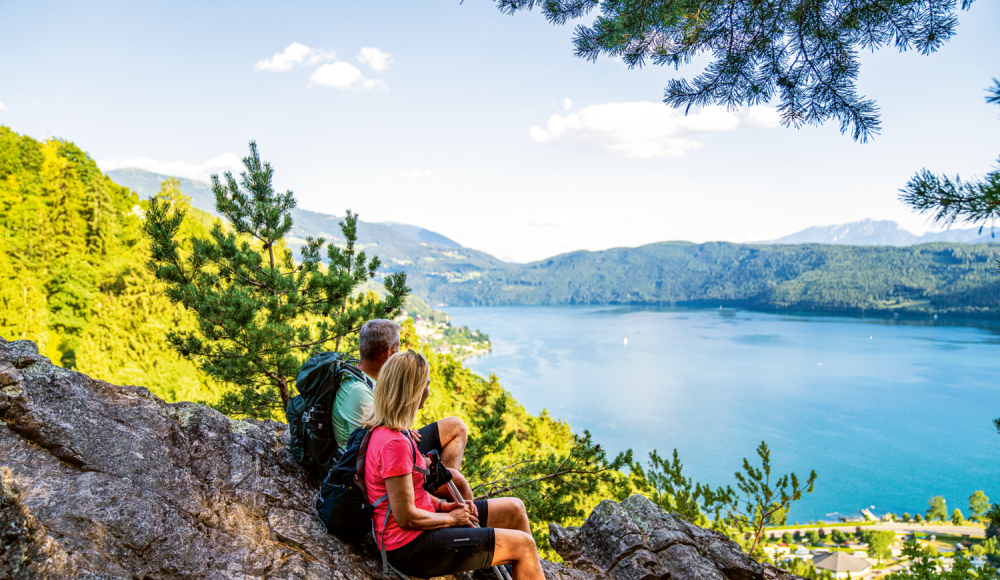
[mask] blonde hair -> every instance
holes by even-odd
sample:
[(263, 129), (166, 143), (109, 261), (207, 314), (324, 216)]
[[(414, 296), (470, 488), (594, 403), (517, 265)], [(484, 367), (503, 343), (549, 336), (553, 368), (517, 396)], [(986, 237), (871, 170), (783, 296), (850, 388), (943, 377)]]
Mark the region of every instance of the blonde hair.
[(411, 349), (406, 352), (398, 352), (390, 357), (379, 372), (373, 405), (362, 425), (370, 429), (381, 426), (397, 431), (409, 429), (412, 425), (421, 402), (423, 391), (429, 380), (429, 365), (423, 356)]

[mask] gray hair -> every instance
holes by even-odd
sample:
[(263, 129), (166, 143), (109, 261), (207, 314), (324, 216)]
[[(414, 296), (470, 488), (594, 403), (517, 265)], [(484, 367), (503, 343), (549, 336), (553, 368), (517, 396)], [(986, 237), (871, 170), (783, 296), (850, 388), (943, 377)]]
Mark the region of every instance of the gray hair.
[(359, 334), (359, 343), (360, 359), (365, 360), (373, 360), (378, 358), (382, 353), (391, 349), (399, 344), (399, 336), (400, 328), (395, 322), (385, 319), (375, 319), (367, 322), (362, 327)]

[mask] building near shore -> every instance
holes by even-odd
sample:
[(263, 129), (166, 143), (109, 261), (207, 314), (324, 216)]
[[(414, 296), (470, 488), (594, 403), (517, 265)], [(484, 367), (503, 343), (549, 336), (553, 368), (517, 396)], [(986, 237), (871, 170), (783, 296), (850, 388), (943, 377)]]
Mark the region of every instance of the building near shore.
[(849, 575), (854, 579), (871, 571), (871, 566), (869, 562), (864, 559), (856, 557), (845, 552), (836, 551), (825, 554), (817, 555), (813, 558), (813, 565), (819, 570), (829, 570), (835, 579), (846, 579)]

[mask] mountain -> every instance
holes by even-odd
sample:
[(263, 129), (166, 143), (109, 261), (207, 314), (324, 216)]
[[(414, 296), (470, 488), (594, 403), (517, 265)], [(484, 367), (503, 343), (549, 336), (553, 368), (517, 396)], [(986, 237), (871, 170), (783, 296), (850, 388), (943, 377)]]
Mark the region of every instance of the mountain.
[[(358, 247), (371, 255), (377, 255), (385, 265), (379, 270), (380, 278), (387, 274), (403, 270), (407, 272), (409, 285), (415, 293), (426, 297), (439, 285), (464, 280), (474, 279), (486, 273), (506, 269), (510, 265), (484, 252), (464, 247), (443, 235), (417, 226), (389, 222), (381, 223), (359, 221), (358, 229)], [(339, 227), (340, 217), (296, 208), (291, 213), (294, 225), (286, 240), (296, 255), (307, 237), (321, 237), (335, 243), (344, 242)], [(145, 199), (159, 191), (161, 181), (171, 177), (136, 168), (126, 168), (105, 173), (116, 183), (129, 188)], [(216, 215), (214, 197), (209, 183), (179, 177), (182, 193), (192, 198), (192, 206)]]
[(1000, 256), (1000, 244), (935, 243), (910, 247), (821, 245), (754, 245), (723, 243), (666, 242), (633, 248), (619, 248), (598, 252), (574, 252), (488, 274), (474, 280), (439, 286), (431, 296), (432, 301), (455, 305), (540, 305), (603, 304), (740, 306), (764, 310), (860, 313), (907, 313), (917, 315), (1000, 316), (1000, 281), (996, 273), (996, 261)]
[(929, 232), (918, 236), (906, 230), (893, 221), (865, 219), (860, 221), (842, 225), (820, 226), (811, 227), (775, 240), (756, 242), (762, 244), (799, 244), (814, 243), (844, 245), (864, 245), (905, 246), (936, 242), (979, 243), (1000, 242), (1000, 237), (993, 237), (1000, 232), (1000, 228), (993, 227), (987, 228), (956, 229), (939, 232)]

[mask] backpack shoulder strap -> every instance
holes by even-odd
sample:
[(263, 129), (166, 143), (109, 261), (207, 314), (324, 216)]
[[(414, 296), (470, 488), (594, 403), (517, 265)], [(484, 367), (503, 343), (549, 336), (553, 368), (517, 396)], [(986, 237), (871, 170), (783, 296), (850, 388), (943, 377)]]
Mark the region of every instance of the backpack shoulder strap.
[(356, 364), (350, 364), (357, 362), (354, 358), (349, 360), (341, 361), (337, 362), (339, 363), (338, 375), (349, 374), (357, 380), (365, 384), (370, 390), (374, 390), (374, 385), (366, 374), (357, 367)]

